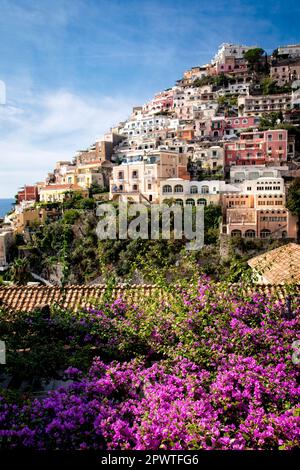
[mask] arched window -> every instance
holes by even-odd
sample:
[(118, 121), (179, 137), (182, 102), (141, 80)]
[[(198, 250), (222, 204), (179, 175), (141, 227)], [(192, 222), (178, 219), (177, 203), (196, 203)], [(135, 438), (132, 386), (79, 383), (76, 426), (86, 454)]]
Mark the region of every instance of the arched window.
[(255, 230), (248, 229), (250, 230), (246, 230), (245, 233), (245, 237), (248, 238), (255, 238), (256, 234)]
[(191, 194), (197, 194), (198, 192), (198, 187), (196, 186), (191, 186), (190, 191)]
[(181, 199), (176, 199), (175, 201), (175, 205), (176, 204), (183, 206), (183, 200)]
[(262, 229), (260, 232), (260, 237), (263, 238), (267, 238), (271, 235), (271, 231), (268, 229)]
[(209, 187), (205, 185), (201, 187), (201, 193), (204, 194), (208, 194), (209, 192)]
[(232, 230), (231, 235), (233, 237), (241, 237), (241, 230), (234, 229), (236, 230)]
[(133, 191), (137, 191), (138, 189), (138, 185), (134, 184), (133, 187)]
[(182, 193), (183, 191), (183, 186), (181, 185), (175, 185), (174, 190), (175, 193)]
[(194, 199), (187, 199), (186, 202), (187, 205), (193, 205), (194, 207), (195, 203)]
[(119, 185), (119, 190), (122, 191), (123, 191), (123, 185)]
[(163, 193), (170, 193), (172, 192), (172, 188), (171, 185), (164, 185), (163, 188)]
[(197, 205), (201, 205), (206, 206), (207, 204), (207, 203), (206, 199), (202, 198), (201, 198), (197, 200)]

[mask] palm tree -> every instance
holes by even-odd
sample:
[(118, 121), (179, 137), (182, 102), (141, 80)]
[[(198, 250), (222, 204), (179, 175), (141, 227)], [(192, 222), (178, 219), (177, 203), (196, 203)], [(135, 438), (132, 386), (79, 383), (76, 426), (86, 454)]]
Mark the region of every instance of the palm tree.
[(28, 278), (28, 270), (27, 272), (28, 265), (28, 260), (25, 258), (19, 258), (15, 260), (14, 261), (10, 269), (10, 276), (12, 281), (16, 284), (21, 285), (26, 283)]

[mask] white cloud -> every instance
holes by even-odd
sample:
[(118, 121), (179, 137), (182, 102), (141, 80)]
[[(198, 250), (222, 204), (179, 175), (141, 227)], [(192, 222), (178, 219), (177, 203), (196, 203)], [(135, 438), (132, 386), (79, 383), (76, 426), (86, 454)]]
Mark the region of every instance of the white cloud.
[(128, 115), (132, 106), (136, 104), (133, 100), (115, 97), (83, 96), (76, 95), (67, 90), (55, 90), (57, 91), (29, 98), (26, 103), (18, 106), (9, 103), (6, 107), (0, 107), (0, 198), (13, 196), (20, 186), (44, 179), (48, 171), (52, 169), (55, 162), (61, 159), (72, 159), (76, 150), (85, 148), (91, 144), (112, 126), (125, 119)]

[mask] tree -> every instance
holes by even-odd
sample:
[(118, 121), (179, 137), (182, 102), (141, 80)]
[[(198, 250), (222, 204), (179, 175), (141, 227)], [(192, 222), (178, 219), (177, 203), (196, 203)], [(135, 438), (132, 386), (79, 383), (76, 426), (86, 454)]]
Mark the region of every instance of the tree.
[(291, 213), (295, 215), (300, 216), (300, 178), (296, 178), (292, 183), (289, 188), (288, 193), (286, 205), (287, 209), (291, 211)]
[(262, 91), (264, 95), (268, 95), (271, 94), (276, 93), (277, 89), (276, 82), (271, 79), (273, 78), (269, 77), (265, 77), (261, 82)]
[(21, 258), (14, 260), (13, 264), (10, 269), (10, 277), (12, 281), (16, 284), (25, 284), (27, 281), (29, 276), (28, 275), (28, 270), (27, 272), (28, 264), (28, 260), (25, 258), (22, 259)]
[(226, 88), (227, 88), (229, 82), (229, 78), (223, 73), (222, 73), (214, 78), (214, 83), (216, 86), (220, 86)]
[(292, 183), (289, 188), (287, 198), (286, 204), (286, 208), (294, 215), (298, 216), (298, 238), (299, 240), (299, 235), (300, 207), (300, 178), (296, 178)]
[(92, 183), (89, 189), (89, 195), (90, 199), (94, 194), (100, 194), (106, 192), (105, 188), (101, 185), (95, 182), (93, 183)]
[(283, 115), (281, 111), (277, 112), (274, 112), (263, 114), (260, 119), (260, 122), (259, 129), (262, 130), (274, 129), (277, 125), (279, 120), (281, 123), (283, 120)]
[(264, 52), (265, 51), (261, 48), (252, 48), (245, 52), (244, 55), (245, 60), (247, 61), (249, 70), (253, 71), (254, 72), (260, 72), (262, 63), (262, 59)]
[(195, 79), (193, 82), (193, 86), (196, 87), (200, 87), (206, 85), (213, 84), (214, 82), (214, 77), (209, 76), (205, 76), (205, 77)]

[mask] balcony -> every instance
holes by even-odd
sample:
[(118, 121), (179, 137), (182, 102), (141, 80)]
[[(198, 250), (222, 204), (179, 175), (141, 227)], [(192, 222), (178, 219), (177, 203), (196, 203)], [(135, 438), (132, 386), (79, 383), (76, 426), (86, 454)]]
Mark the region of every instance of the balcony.
[(138, 188), (137, 190), (129, 190), (116, 188), (112, 188), (111, 191), (112, 194), (138, 194), (139, 192)]

